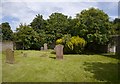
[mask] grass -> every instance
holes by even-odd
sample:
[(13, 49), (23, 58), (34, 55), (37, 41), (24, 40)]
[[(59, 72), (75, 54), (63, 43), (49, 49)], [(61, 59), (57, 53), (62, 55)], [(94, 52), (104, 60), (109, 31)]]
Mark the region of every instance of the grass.
[[(63, 60), (59, 60), (55, 59), (55, 54), (51, 54), (52, 50), (44, 51), (24, 50), (16, 50), (14, 54), (15, 56), (15, 64), (9, 64), (5, 63), (5, 55), (3, 52), (3, 72), (2, 78), (3, 82), (117, 82), (118, 76), (118, 66), (117, 64), (119, 60), (115, 58), (102, 55), (64, 55), (64, 59)], [(24, 57), (22, 53), (22, 52), (27, 54), (27, 57)]]
[(0, 53), (0, 83), (2, 83), (2, 53)]

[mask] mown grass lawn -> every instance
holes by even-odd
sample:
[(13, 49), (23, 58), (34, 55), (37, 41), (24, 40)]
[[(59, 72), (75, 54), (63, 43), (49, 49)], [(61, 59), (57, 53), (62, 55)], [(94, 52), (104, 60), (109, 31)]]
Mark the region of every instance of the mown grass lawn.
[[(55, 54), (51, 54), (52, 50), (45, 51), (23, 50), (16, 50), (14, 54), (15, 54), (15, 64), (9, 64), (5, 63), (5, 55), (3, 52), (3, 68), (2, 70), (3, 74), (2, 79), (3, 77), (3, 82), (117, 82), (118, 74), (118, 66), (117, 64), (119, 60), (115, 58), (110, 56), (98, 55), (64, 55), (64, 59), (63, 60), (59, 60), (55, 59)], [(20, 52), (27, 53), (27, 57), (23, 57), (23, 54)]]
[(0, 51), (0, 83), (2, 83), (2, 53)]

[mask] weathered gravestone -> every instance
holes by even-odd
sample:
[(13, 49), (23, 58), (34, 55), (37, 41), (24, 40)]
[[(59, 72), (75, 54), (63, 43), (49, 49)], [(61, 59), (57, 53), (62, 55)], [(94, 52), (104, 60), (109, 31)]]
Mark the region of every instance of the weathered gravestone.
[(56, 55), (56, 59), (63, 59), (63, 50), (64, 46), (59, 44), (60, 45), (56, 45), (55, 48)]
[(44, 50), (43, 46), (42, 48), (41, 46), (41, 50)]
[(48, 50), (46, 49), (48, 48), (46, 42), (44, 45), (44, 50)]
[(6, 63), (8, 63), (13, 64), (15, 60), (14, 57), (14, 51), (13, 50), (8, 48), (7, 50), (6, 48)]

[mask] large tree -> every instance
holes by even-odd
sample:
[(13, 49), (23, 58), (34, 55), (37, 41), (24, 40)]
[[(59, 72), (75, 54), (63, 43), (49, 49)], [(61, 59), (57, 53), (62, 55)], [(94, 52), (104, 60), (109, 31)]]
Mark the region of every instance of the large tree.
[(49, 17), (49, 19), (47, 21), (47, 27), (46, 25), (47, 29), (47, 32), (46, 33), (50, 35), (51, 34), (54, 39), (55, 40), (63, 36), (63, 34), (67, 34), (66, 33), (68, 26), (69, 23), (67, 18), (69, 18), (67, 16), (61, 13), (52, 13)]
[(10, 26), (8, 22), (3, 23), (1, 24), (2, 34), (2, 40), (4, 41), (5, 40), (9, 40), (9, 41), (13, 40), (13, 31), (12, 31)]
[(45, 31), (46, 27), (46, 21), (44, 20), (42, 15), (39, 14), (37, 15), (36, 16), (30, 24), (30, 25), (36, 32), (40, 33), (44, 31)]
[(41, 38), (37, 32), (36, 31), (35, 32), (33, 28), (25, 24), (26, 25), (20, 24), (19, 29), (18, 27), (15, 34), (16, 42), (21, 42), (23, 45), (23, 49), (29, 49), (33, 47), (34, 44), (35, 49), (37, 47), (41, 48), (40, 47), (39, 41), (40, 43)]
[(93, 8), (91, 8), (87, 10), (83, 10), (80, 14), (77, 14), (76, 18), (79, 20), (76, 25), (77, 30), (76, 28), (76, 30), (79, 32), (77, 34), (83, 37), (89, 42), (95, 42), (99, 44), (104, 44), (109, 41), (109, 35), (111, 35), (111, 22), (110, 24), (108, 15), (101, 10)]
[(120, 18), (115, 18), (114, 22), (114, 26), (117, 36), (117, 42), (116, 51), (116, 55), (118, 55), (119, 57), (120, 53)]
[(120, 18), (115, 18), (115, 20), (113, 22), (114, 27), (115, 31), (115, 34), (119, 34), (120, 36)]
[(76, 27), (78, 20), (78, 19), (70, 17), (68, 19), (69, 23), (68, 27), (67, 32), (73, 36), (77, 36), (78, 34), (78, 30), (76, 30), (77, 28)]
[(91, 8), (87, 10), (84, 10), (80, 13), (76, 15), (76, 19), (78, 19), (78, 23), (77, 21), (75, 28), (77, 32), (76, 34), (80, 36), (85, 38), (85, 39), (88, 43), (88, 45), (87, 45), (90, 49), (91, 50), (100, 52), (98, 50), (99, 45), (101, 47), (103, 45), (107, 44), (109, 40), (110, 36), (112, 33), (111, 28), (112, 30), (112, 25), (109, 20), (109, 16), (103, 11), (98, 9), (92, 8)]

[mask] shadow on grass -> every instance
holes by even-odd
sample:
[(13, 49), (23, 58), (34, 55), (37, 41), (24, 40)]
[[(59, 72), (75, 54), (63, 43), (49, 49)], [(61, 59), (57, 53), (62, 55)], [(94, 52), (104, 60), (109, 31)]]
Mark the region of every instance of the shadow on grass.
[(89, 71), (89, 72), (93, 73), (93, 76), (96, 80), (110, 82), (118, 82), (118, 64), (110, 63), (103, 63), (97, 62), (89, 63), (85, 62), (84, 64), (85, 68), (84, 67), (85, 71)]
[(56, 57), (48, 57), (52, 59), (56, 59)]
[(105, 54), (100, 54), (100, 55), (112, 58), (116, 59), (120, 59), (118, 58), (120, 57), (112, 53), (107, 53)]

